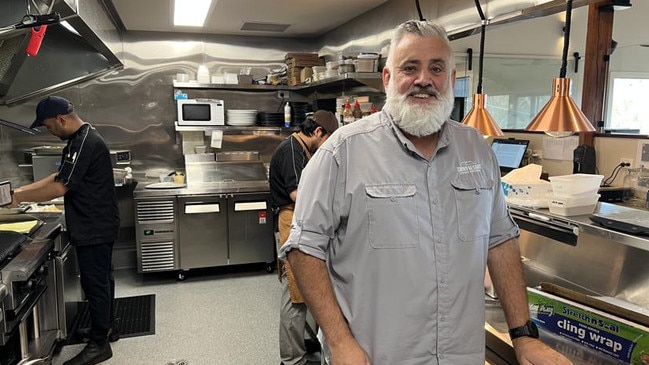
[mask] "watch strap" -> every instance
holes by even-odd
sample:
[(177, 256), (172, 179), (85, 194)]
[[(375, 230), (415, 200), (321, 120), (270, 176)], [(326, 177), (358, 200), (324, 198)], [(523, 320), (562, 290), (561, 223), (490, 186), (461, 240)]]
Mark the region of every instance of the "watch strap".
[(529, 320), (522, 326), (513, 328), (509, 330), (509, 335), (512, 340), (517, 338), (524, 337), (529, 337), (538, 339), (539, 337), (538, 329), (534, 322)]

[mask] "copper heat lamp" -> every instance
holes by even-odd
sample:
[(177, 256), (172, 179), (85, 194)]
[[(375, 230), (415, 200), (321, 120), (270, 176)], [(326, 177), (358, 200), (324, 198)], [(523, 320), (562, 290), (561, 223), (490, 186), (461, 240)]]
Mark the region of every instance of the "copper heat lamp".
[(485, 34), (487, 21), (481, 8), (479, 0), (475, 0), (476, 6), (482, 21), (479, 60), (479, 77), (477, 91), (473, 96), (473, 101), (472, 108), (463, 120), (462, 123), (478, 129), (485, 136), (502, 136), (504, 135), (502, 131), (485, 107), (485, 101), (486, 95), (482, 93), (482, 80), (483, 66), (484, 50)]
[(566, 77), (567, 61), (567, 56), (569, 44), (572, 4), (572, 0), (567, 0), (566, 20), (564, 36), (564, 42), (561, 68), (559, 78), (553, 79), (553, 92), (551, 98), (539, 113), (525, 129), (529, 131), (542, 131), (551, 136), (556, 137), (565, 137), (577, 132), (594, 132), (595, 128), (570, 96), (570, 87), (571, 79)]

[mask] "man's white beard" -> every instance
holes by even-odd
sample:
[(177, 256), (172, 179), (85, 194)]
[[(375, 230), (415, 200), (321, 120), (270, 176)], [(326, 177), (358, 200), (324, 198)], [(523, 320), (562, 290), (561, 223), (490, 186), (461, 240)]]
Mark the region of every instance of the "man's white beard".
[[(386, 102), (383, 109), (391, 115), (396, 125), (403, 131), (408, 134), (419, 137), (431, 135), (440, 130), (445, 121), (449, 118), (453, 109), (454, 105), (453, 91), (452, 87), (448, 87), (446, 93), (442, 95), (436, 90), (432, 86), (424, 88), (416, 87), (402, 94), (397, 91), (395, 83), (390, 82), (386, 91)], [(426, 93), (437, 96), (437, 100), (429, 105), (409, 105), (407, 96), (418, 93)]]

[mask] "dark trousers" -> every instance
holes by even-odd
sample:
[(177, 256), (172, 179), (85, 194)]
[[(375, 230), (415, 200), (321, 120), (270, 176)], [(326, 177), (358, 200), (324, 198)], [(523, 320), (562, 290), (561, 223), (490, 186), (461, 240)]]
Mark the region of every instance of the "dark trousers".
[(95, 342), (102, 343), (106, 341), (111, 322), (114, 318), (113, 308), (115, 282), (114, 284), (112, 258), (113, 242), (109, 242), (100, 244), (76, 247), (79, 267), (80, 271), (80, 279), (82, 288), (88, 301), (91, 324), (90, 339)]

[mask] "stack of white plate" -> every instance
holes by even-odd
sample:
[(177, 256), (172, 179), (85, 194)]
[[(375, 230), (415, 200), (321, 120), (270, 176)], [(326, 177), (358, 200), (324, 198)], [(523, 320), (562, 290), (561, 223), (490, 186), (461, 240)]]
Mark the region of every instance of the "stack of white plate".
[(257, 121), (257, 110), (249, 110), (231, 109), (227, 111), (227, 117), (226, 124), (233, 126), (248, 126), (255, 125)]

